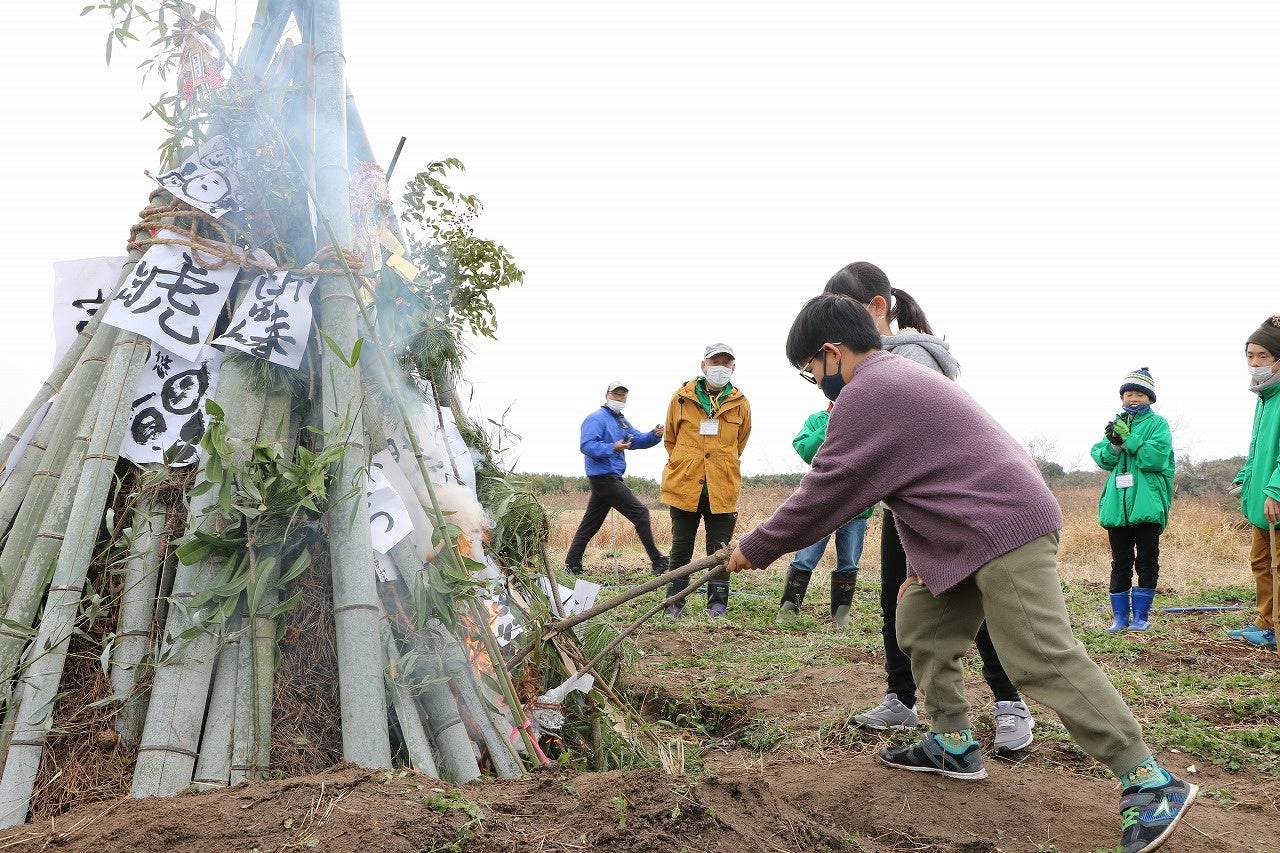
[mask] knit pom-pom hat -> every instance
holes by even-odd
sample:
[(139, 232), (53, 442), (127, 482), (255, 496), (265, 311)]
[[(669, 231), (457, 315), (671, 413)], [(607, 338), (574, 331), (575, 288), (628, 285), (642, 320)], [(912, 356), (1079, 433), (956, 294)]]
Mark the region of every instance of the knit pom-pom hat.
[(1136, 391), (1146, 394), (1149, 398), (1151, 403), (1155, 403), (1157, 398), (1152, 377), (1147, 367), (1142, 367), (1126, 375), (1120, 387), (1119, 392), (1122, 396), (1125, 391)]

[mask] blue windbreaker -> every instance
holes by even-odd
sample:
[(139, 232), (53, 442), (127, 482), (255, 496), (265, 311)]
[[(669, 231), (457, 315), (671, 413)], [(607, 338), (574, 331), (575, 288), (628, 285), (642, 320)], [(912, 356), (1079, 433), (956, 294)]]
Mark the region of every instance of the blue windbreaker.
[(615, 474), (621, 476), (626, 470), (625, 451), (614, 451), (613, 444), (628, 435), (632, 437), (631, 449), (645, 449), (655, 445), (662, 440), (652, 431), (638, 432), (623, 415), (614, 413), (602, 405), (583, 420), (580, 435), (580, 449), (585, 459), (585, 472), (588, 477)]

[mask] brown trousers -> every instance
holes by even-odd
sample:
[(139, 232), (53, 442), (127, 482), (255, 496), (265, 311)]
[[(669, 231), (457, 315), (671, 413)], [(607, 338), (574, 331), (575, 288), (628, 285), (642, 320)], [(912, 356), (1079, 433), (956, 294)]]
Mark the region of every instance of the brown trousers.
[(1261, 629), (1266, 630), (1276, 627), (1276, 615), (1273, 611), (1274, 593), (1273, 585), (1272, 560), (1269, 530), (1253, 526), (1252, 531), (1253, 535), (1250, 552), (1250, 565), (1256, 584), (1258, 614), (1254, 624)]

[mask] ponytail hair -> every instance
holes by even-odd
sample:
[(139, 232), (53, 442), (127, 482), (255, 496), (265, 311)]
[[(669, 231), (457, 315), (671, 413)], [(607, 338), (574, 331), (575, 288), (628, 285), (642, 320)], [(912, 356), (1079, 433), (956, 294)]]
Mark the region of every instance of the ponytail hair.
[(913, 328), (922, 333), (932, 335), (933, 331), (922, 308), (916, 300), (903, 290), (892, 287), (883, 270), (868, 262), (855, 262), (845, 266), (830, 278), (823, 292), (848, 296), (866, 305), (876, 296), (881, 296), (888, 306), (887, 322), (896, 322), (899, 328)]

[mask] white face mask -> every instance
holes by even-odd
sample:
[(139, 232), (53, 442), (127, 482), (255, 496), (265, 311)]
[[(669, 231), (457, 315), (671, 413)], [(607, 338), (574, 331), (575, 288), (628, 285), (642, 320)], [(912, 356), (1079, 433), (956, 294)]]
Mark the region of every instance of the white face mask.
[(616, 414), (617, 413), (621, 413), (625, 406), (625, 402), (609, 398), (607, 398), (605, 402), (605, 406)]
[(711, 365), (706, 367), (704, 374), (708, 385), (717, 388), (722, 388), (729, 383), (732, 372), (732, 367)]
[(1264, 366), (1252, 367), (1249, 368), (1252, 384), (1259, 384), (1265, 381), (1271, 377), (1273, 373), (1273, 365), (1262, 365)]

